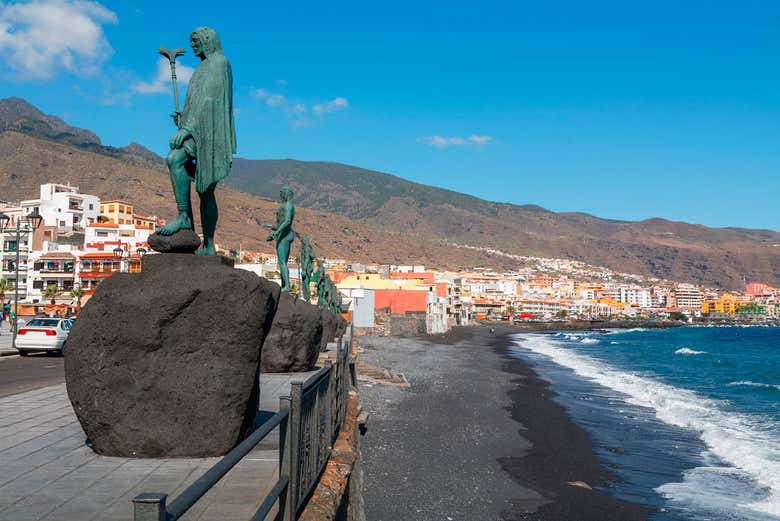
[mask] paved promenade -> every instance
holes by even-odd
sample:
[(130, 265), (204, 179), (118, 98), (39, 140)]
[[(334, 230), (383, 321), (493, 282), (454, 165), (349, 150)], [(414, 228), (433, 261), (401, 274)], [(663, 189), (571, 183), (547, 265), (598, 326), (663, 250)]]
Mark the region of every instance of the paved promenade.
[(17, 351), (11, 349), (12, 343), (12, 338), (10, 326), (6, 321), (0, 321), (0, 356), (8, 355), (17, 353)]
[[(142, 492), (162, 492), (174, 497), (213, 465), (220, 458), (182, 459), (135, 459), (98, 456), (84, 445), (85, 437), (68, 400), (64, 383), (0, 398), (0, 521), (28, 521), (36, 520), (59, 521), (128, 521), (132, 519), (132, 498)], [(278, 476), (278, 435), (272, 434), (245, 458), (214, 488), (191, 509), (183, 519), (210, 521), (248, 521)], [(260, 419), (267, 417), (278, 410), (278, 396), (289, 394), (290, 382), (307, 378), (311, 373), (261, 375)]]

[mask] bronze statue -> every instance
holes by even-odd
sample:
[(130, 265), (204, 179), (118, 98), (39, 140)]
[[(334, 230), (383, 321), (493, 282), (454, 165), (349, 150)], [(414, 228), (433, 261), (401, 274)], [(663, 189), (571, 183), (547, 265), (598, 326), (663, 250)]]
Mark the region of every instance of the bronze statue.
[(317, 281), (316, 285), (317, 291), (317, 303), (320, 308), (327, 308), (327, 301), (328, 297), (327, 295), (328, 289), (327, 284), (327, 280), (329, 280), (325, 272), (324, 266), (322, 261), (318, 259), (317, 276)]
[(308, 238), (306, 237), (300, 237), (301, 247), (301, 253), (299, 263), (300, 276), (303, 298), (307, 302), (311, 302), (311, 292), (310, 285), (312, 281), (312, 277), (314, 272), (314, 263), (316, 260), (313, 249)]
[(279, 270), (281, 278), (282, 292), (290, 292), (290, 285), (288, 263), (291, 245), (295, 237), (295, 233), (292, 228), (295, 212), (295, 207), (293, 203), (293, 190), (288, 186), (283, 186), (280, 191), (281, 203), (277, 211), (276, 226), (271, 234), (267, 237), (267, 241), (271, 241), (276, 240), (276, 247)]
[(232, 71), (230, 63), (223, 53), (218, 35), (212, 28), (200, 27), (190, 35), (190, 44), (194, 52), (201, 60), (190, 81), (185, 100), (183, 111), (179, 114), (175, 80), (175, 57), (181, 54), (180, 50), (168, 51), (163, 48), (159, 51), (171, 60), (172, 74), (177, 110), (172, 116), (179, 129), (170, 139), (170, 151), (166, 160), (169, 170), (178, 212), (177, 218), (159, 229), (160, 235), (172, 235), (180, 230), (194, 229), (194, 225), (190, 200), (190, 179), (194, 179), (195, 187), (200, 197), (200, 215), (204, 239), (203, 245), (194, 253), (202, 255), (216, 255), (214, 237), (218, 216), (218, 211), (215, 190), (218, 182), (229, 174), (236, 147), (232, 94)]

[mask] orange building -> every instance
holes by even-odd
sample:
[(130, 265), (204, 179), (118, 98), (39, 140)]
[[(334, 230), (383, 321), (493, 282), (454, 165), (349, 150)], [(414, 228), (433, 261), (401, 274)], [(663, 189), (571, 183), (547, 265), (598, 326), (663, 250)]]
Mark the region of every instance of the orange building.
[(374, 291), (374, 305), (375, 309), (390, 308), (391, 314), (404, 314), (407, 312), (421, 312), (425, 313), (427, 310), (427, 292), (416, 290), (400, 290), (378, 289)]

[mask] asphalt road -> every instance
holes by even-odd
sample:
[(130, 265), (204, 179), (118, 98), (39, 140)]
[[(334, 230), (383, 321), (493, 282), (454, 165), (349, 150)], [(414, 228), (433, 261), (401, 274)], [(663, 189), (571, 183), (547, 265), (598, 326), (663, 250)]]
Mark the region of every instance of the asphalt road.
[(0, 357), (0, 397), (6, 396), (64, 382), (64, 366), (62, 357), (42, 353), (40, 354), (32, 354), (27, 357), (12, 356), (8, 357)]

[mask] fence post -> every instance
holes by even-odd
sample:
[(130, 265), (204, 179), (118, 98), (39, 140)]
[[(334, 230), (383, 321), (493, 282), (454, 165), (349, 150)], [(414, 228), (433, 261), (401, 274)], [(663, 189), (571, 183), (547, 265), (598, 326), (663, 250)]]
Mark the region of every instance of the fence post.
[(284, 443), (290, 447), (287, 452), (288, 456), (289, 482), (287, 490), (287, 497), (284, 521), (295, 521), (297, 510), (298, 483), (300, 448), (300, 430), (302, 406), (302, 382), (291, 382), (291, 395), (289, 399), (290, 414), (288, 420), (288, 436)]
[(166, 494), (150, 493), (145, 493), (137, 496), (133, 499), (134, 510), (133, 521), (166, 521)]
[(287, 417), (279, 424), (279, 477), (287, 476), (288, 480), (288, 484), (283, 494), (279, 496), (278, 507), (278, 511), (274, 521), (287, 521), (294, 518), (288, 517), (288, 512), (294, 512), (294, 505), (291, 504), (289, 492), (291, 487), (292, 481), (291, 477), (292, 473), (290, 465), (292, 460), (291, 455), (291, 449), (292, 447), (290, 431), (292, 425), (291, 416), (291, 396), (283, 396), (279, 398), (280, 407), (280, 411), (286, 409), (288, 413)]

